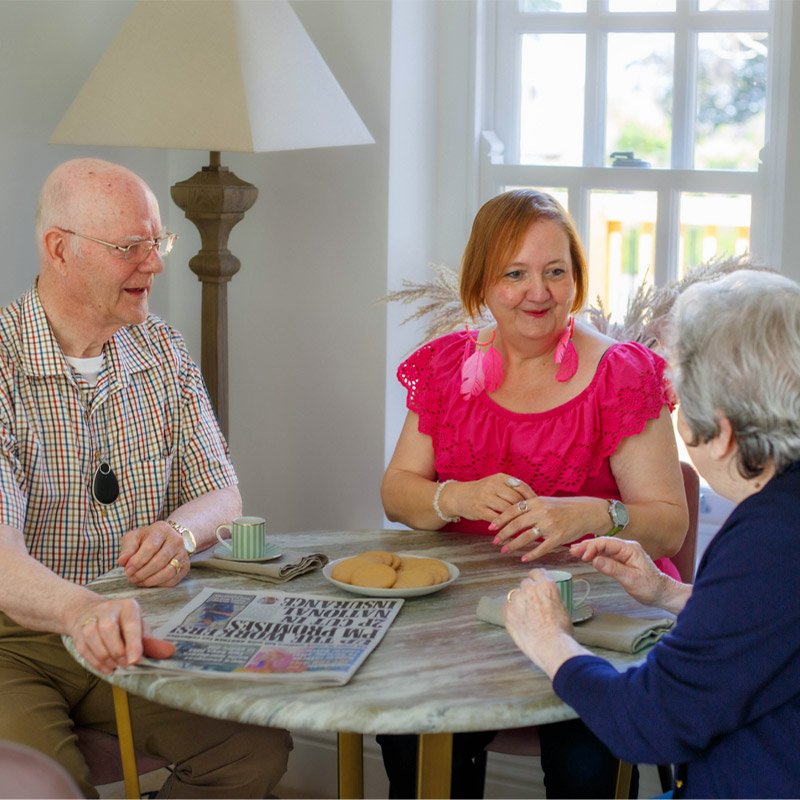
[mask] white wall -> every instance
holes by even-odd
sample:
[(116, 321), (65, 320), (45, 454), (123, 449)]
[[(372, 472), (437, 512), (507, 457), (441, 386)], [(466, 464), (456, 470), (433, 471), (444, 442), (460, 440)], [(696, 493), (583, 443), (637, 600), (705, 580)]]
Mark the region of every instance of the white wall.
[(0, 306), (12, 301), (28, 287), (37, 269), (37, 260), (33, 229), (36, 200), (42, 181), (56, 164), (75, 155), (95, 155), (125, 162), (151, 183), (162, 205), (169, 199), (166, 177), (167, 153), (156, 151), (124, 151), (109, 148), (95, 149), (47, 145), (47, 139), (108, 43), (133, 7), (131, 0), (102, 4), (85, 0), (70, 2), (7, 0), (0, 4), (0, 106), (0, 225), (5, 261), (0, 276)]
[[(408, 0), (393, 5), (392, 16), (388, 236), (387, 288), (400, 289), (404, 280), (422, 281), (432, 276), (430, 269), (435, 231), (435, 215), (437, 140), (429, 132), (436, 117), (439, 99), (435, 82), (430, 79), (437, 71), (437, 5), (425, 0)], [(396, 380), (394, 368), (418, 345), (423, 335), (419, 323), (402, 324), (414, 308), (395, 303), (387, 306), (386, 351), (387, 355), (385, 433), (386, 461), (391, 456), (405, 417), (405, 391)]]

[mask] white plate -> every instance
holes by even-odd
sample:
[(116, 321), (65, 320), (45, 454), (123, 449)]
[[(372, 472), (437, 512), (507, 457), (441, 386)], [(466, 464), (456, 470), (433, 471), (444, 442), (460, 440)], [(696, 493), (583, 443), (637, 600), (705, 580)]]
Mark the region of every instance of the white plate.
[(265, 554), (259, 558), (251, 559), (234, 558), (229, 548), (222, 544), (217, 544), (214, 549), (212, 555), (217, 558), (229, 561), (244, 563), (258, 563), (273, 560), (278, 558), (283, 554), (276, 545), (269, 545)]
[[(386, 598), (408, 598), (426, 595), (437, 592), (453, 583), (460, 575), (459, 569), (451, 563), (442, 561), (447, 567), (450, 576), (447, 581), (430, 586), (400, 589), (385, 589), (356, 586), (338, 581), (331, 577), (331, 572), (336, 565), (347, 559), (341, 558), (330, 562), (323, 569), (323, 575), (332, 584), (348, 592), (362, 596)], [(398, 553), (401, 557), (410, 558), (423, 558), (414, 554)]]
[(592, 607), (587, 603), (583, 603), (574, 609), (571, 616), (572, 623), (575, 624), (586, 621), (592, 617), (594, 612)]

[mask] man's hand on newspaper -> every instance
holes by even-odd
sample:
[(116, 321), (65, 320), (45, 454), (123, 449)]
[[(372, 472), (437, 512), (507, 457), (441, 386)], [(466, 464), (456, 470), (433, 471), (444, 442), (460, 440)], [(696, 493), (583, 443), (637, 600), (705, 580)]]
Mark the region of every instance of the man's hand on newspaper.
[(108, 674), (118, 667), (127, 667), (139, 661), (142, 655), (154, 658), (168, 658), (176, 648), (170, 643), (149, 636), (149, 629), (142, 619), (140, 607), (135, 600), (129, 598), (120, 600), (99, 600), (82, 608), (69, 628), (69, 633), (79, 654), (86, 660), (91, 667), (104, 674)]

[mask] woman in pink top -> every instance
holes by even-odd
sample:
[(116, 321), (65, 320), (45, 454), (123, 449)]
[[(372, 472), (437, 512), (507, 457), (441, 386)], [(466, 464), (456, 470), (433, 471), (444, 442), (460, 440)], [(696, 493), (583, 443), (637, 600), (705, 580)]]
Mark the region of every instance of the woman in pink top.
[[(620, 533), (639, 542), (669, 576), (679, 577), (668, 557), (678, 551), (688, 526), (688, 513), (660, 356), (636, 343), (618, 343), (574, 318), (586, 298), (588, 275), (584, 252), (570, 216), (551, 196), (532, 190), (516, 190), (494, 197), (478, 211), (462, 261), (460, 293), (465, 310), (474, 317), (487, 307), (496, 322), (495, 327), (452, 333), (426, 344), (401, 365), (397, 375), (408, 390), (408, 414), (381, 488), (386, 517), (415, 528), (488, 534), (501, 551), (529, 563), (556, 548), (587, 536)], [(602, 796), (608, 787), (589, 774), (576, 785), (567, 785), (547, 772), (546, 734), (542, 739), (547, 796)]]

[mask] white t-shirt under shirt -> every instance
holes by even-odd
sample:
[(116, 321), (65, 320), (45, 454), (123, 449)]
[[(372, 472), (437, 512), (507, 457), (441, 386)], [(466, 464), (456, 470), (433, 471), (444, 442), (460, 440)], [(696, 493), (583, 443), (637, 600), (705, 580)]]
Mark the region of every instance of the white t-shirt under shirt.
[(95, 357), (81, 358), (66, 356), (65, 357), (70, 366), (80, 374), (93, 389), (96, 386), (98, 378), (103, 366), (104, 357), (102, 353)]

